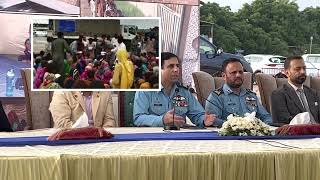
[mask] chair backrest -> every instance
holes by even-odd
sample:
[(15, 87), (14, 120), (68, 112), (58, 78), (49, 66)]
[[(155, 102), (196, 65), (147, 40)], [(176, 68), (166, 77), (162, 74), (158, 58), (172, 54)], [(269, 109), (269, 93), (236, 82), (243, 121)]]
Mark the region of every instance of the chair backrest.
[(312, 77), (310, 81), (310, 87), (318, 91), (320, 95), (320, 77)]
[(136, 125), (134, 125), (133, 116), (133, 110), (135, 93), (137, 93), (134, 91), (127, 91), (123, 92), (119, 92), (118, 95), (118, 113), (119, 111), (118, 120), (118, 125), (121, 127), (132, 127)]
[(33, 84), (31, 81), (31, 69), (27, 68), (23, 68), (22, 70), (21, 68), (21, 75), (23, 80), (25, 96), (26, 103), (27, 117), (27, 128), (25, 129), (35, 129), (48, 128), (53, 127), (53, 123), (51, 114), (49, 110), (49, 105), (51, 101), (53, 93), (54, 92), (48, 92), (40, 91), (42, 92), (35, 91), (31, 91), (31, 87)]
[[(192, 74), (194, 81), (198, 100), (203, 107), (205, 107), (206, 101), (206, 100), (212, 91), (214, 90), (222, 87), (224, 83), (224, 79), (221, 77), (214, 77), (207, 73), (202, 71), (197, 71), (199, 72), (193, 72)], [(244, 78), (243, 87), (247, 89), (252, 89), (252, 74), (247, 72), (244, 73)]]
[[(275, 78), (271, 75), (262, 73), (258, 73), (256, 74), (255, 75), (256, 81), (258, 86), (261, 99), (261, 102), (268, 112), (271, 112), (271, 96), (272, 92), (278, 88), (282, 87), (283, 85), (287, 83), (288, 80), (285, 78)], [(317, 80), (311, 80), (314, 79), (316, 79), (309, 76), (308, 75), (304, 84), (305, 85), (309, 87), (314, 88), (311, 86), (312, 82), (315, 82), (315, 85)], [(319, 82), (320, 80), (320, 79), (318, 79)], [(320, 89), (320, 84), (319, 87)]]
[(247, 89), (251, 89), (252, 91), (253, 87), (253, 74), (249, 72), (244, 72), (244, 81), (242, 86)]
[(112, 93), (113, 108), (115, 121), (116, 123), (116, 127), (119, 127), (120, 126), (119, 117), (119, 107), (118, 109), (119, 105), (119, 96), (118, 94), (120, 93)]
[[(277, 84), (276, 79), (271, 75), (262, 73), (258, 73), (254, 75), (257, 83), (260, 95), (262, 105), (265, 107), (268, 112), (270, 112), (271, 108), (271, 95), (274, 90), (277, 89)], [(283, 78), (278, 78), (281, 79)], [(283, 79), (286, 80), (288, 79)], [(279, 82), (280, 84), (280, 81)]]
[(199, 72), (193, 72), (192, 74), (195, 85), (198, 100), (203, 107), (205, 107), (206, 101), (206, 100), (211, 92), (216, 89), (215, 82), (214, 78), (209, 74), (208, 73), (201, 71), (197, 71)]
[[(247, 89), (251, 89), (251, 91), (253, 87), (252, 80), (252, 73), (248, 72), (244, 72), (244, 79), (242, 87), (246, 88)], [(215, 89), (217, 89), (222, 87), (224, 83), (224, 79), (221, 77), (214, 77)]]

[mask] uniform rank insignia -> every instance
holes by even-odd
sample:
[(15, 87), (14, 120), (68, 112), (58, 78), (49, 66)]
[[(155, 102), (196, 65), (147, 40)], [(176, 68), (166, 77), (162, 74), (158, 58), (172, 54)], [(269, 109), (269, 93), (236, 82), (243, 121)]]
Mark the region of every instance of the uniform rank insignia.
[(188, 106), (188, 102), (187, 102), (186, 98), (180, 95), (176, 95), (178, 96), (173, 97), (174, 103), (176, 107), (187, 107)]
[(248, 104), (248, 105), (256, 107), (257, 106), (256, 99), (256, 98), (249, 96), (247, 96), (246, 99), (246, 104)]
[(256, 99), (254, 97), (248, 96), (246, 97), (246, 101), (255, 101)]
[(219, 96), (220, 95), (223, 93), (223, 89), (221, 88), (214, 90), (213, 92)]
[(257, 94), (255, 92), (250, 89), (245, 89), (248, 90), (246, 91), (250, 93)]

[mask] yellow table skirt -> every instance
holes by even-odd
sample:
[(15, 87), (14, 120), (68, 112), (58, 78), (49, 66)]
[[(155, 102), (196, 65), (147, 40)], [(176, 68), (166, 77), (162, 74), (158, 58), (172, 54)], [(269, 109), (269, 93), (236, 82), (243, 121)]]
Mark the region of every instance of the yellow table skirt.
[(304, 180), (319, 179), (320, 175), (320, 151), (310, 150), (304, 151), (270, 152), (248, 153), (189, 153), (173, 154), (151, 155), (100, 156), (92, 155), (63, 155), (56, 157), (0, 157), (0, 168), (1, 179), (6, 180), (97, 180), (101, 179), (124, 180), (230, 180), (234, 179), (241, 180)]
[[(0, 180), (320, 180), (320, 138), (312, 139), (290, 140), (208, 140), (186, 141), (143, 141), (121, 142), (110, 142), (60, 146), (42, 146), (0, 147)], [(52, 134), (56, 130), (51, 129), (47, 130), (12, 133), (0, 133), (0, 137), (11, 137), (40, 136)], [(130, 133), (163, 132), (161, 128), (110, 128), (111, 133)]]

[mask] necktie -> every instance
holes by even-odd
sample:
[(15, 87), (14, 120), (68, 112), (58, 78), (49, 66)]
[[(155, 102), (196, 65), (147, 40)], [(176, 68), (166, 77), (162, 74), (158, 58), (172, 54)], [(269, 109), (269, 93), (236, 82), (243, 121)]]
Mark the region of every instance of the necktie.
[(303, 89), (297, 89), (298, 94), (303, 107), (306, 112), (309, 112), (310, 118), (310, 120), (314, 123), (316, 123), (312, 115), (308, 105), (306, 97), (304, 93)]

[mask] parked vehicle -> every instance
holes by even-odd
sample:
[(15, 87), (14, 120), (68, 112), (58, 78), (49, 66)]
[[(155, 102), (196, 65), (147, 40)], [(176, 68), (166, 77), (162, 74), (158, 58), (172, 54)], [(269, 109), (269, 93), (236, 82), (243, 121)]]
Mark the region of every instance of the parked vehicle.
[(213, 44), (209, 41), (203, 37), (200, 36), (200, 49), (199, 47), (200, 55), (200, 70), (208, 73), (212, 75), (222, 71), (222, 65), (224, 61), (230, 58), (235, 58), (240, 60), (243, 65), (245, 71), (249, 72), (253, 72), (251, 67), (249, 63), (246, 61), (242, 55), (239, 55), (228, 53), (223, 52), (222, 50), (218, 50), (218, 48)]
[(286, 57), (278, 55), (274, 55), (256, 54), (245, 55), (244, 57), (250, 64), (253, 70), (253, 72), (262, 72), (268, 74), (272, 74), (272, 75), (276, 74), (281, 71), (282, 68), (283, 70), (283, 65), (286, 58)]
[(306, 74), (313, 77), (319, 77), (320, 75), (320, 69), (315, 66), (312, 62), (306, 61), (305, 60), (306, 70)]
[(302, 56), (304, 60), (309, 62), (313, 64), (317, 69), (320, 69), (320, 54), (306, 54), (302, 55)]
[[(252, 68), (255, 73), (260, 72), (262, 72), (266, 74), (275, 75), (279, 73), (284, 71), (284, 64), (286, 57), (277, 55), (270, 55), (256, 54), (252, 54), (250, 55), (244, 56), (249, 63), (250, 63)], [(316, 77), (320, 76), (320, 69), (313, 63), (309, 61), (305, 60), (306, 67), (306, 71), (307, 75), (311, 76)], [(315, 58), (310, 58), (311, 60), (315, 60)]]

